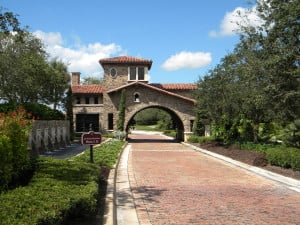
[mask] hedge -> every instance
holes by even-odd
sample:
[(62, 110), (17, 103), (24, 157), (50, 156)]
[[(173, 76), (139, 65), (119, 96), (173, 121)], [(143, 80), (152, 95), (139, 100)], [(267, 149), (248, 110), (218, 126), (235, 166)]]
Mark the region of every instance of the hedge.
[(296, 148), (295, 148), (280, 146), (281, 147), (267, 149), (266, 152), (266, 157), (268, 161), (271, 165), (279, 166), (285, 168), (291, 168), (294, 170), (300, 170), (300, 149)]
[(112, 141), (104, 144), (94, 149), (94, 154), (95, 164), (89, 163), (89, 150), (86, 150), (82, 155), (66, 160), (62, 160), (50, 158), (40, 158), (37, 160), (36, 171), (29, 185), (9, 191), (0, 195), (0, 220), (1, 225), (33, 225), (37, 224), (41, 225), (50, 224), (63, 224), (69, 218), (75, 216), (85, 216), (94, 214), (97, 209), (98, 183), (100, 176), (99, 165), (110, 167), (114, 164), (124, 143), (119, 141)]

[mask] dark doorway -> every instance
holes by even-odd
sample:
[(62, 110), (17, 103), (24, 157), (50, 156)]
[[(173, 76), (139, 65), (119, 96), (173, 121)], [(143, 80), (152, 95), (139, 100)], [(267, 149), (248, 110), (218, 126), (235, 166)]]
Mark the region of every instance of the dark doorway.
[(113, 113), (109, 113), (108, 116), (108, 130), (113, 130), (114, 123), (113, 122)]
[(76, 132), (88, 132), (90, 128), (90, 124), (93, 131), (99, 132), (99, 114), (76, 114)]

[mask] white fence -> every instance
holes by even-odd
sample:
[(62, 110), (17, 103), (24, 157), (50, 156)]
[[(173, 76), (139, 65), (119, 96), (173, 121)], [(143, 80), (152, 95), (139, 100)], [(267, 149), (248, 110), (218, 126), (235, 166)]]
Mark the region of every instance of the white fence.
[(70, 125), (69, 121), (63, 120), (57, 120), (45, 121), (39, 120), (33, 122), (33, 126), (29, 138), (29, 147), (31, 150), (32, 155), (36, 156), (45, 152), (64, 147), (70, 144)]

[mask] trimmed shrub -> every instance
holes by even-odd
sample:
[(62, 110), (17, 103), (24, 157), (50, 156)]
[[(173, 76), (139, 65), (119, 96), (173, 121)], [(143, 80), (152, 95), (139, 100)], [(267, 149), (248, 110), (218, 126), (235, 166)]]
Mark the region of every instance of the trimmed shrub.
[(89, 163), (89, 150), (86, 150), (82, 155), (66, 160), (61, 160), (50, 158), (41, 158), (37, 160), (36, 172), (28, 186), (24, 187), (20, 187), (0, 195), (0, 217), (1, 225), (35, 225), (64, 224), (69, 218), (74, 217), (86, 216), (95, 214), (97, 209), (98, 183), (100, 176), (100, 171), (99, 166), (113, 167), (124, 143), (119, 141), (113, 141), (105, 143), (98, 147), (94, 148), (95, 164)]
[(281, 146), (280, 147), (267, 149), (266, 154), (267, 159), (270, 164), (272, 165), (279, 166), (285, 168), (291, 168), (295, 170), (300, 170), (300, 150), (297, 148), (292, 148)]
[(188, 138), (188, 142), (195, 143), (199, 143), (199, 137), (201, 136), (192, 135)]
[(193, 135), (189, 137), (188, 142), (195, 143), (199, 143), (201, 144), (215, 140), (216, 139), (212, 136), (201, 136)]
[(96, 198), (98, 189), (97, 182), (99, 171), (96, 165), (85, 163), (79, 163), (63, 160), (47, 159), (43, 158), (38, 161), (38, 169), (29, 186), (18, 188), (1, 195), (0, 198), (1, 203), (0, 208), (0, 212), (1, 224), (29, 224), (60, 224), (67, 218), (78, 213), (81, 215), (88, 214), (95, 211), (97, 206)]

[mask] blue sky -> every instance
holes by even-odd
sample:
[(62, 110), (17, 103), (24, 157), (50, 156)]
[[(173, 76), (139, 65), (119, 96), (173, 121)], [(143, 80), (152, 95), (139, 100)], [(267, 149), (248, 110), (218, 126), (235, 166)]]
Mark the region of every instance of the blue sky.
[(23, 26), (28, 25), (30, 31), (43, 40), (48, 51), (52, 57), (58, 57), (67, 64), (70, 72), (81, 72), (82, 77), (91, 76), (102, 76), (103, 72), (98, 62), (102, 58), (114, 57), (122, 55), (126, 55), (145, 58), (153, 61), (152, 67), (149, 71), (152, 83), (194, 83), (210, 69), (214, 68), (226, 54), (230, 53), (239, 39), (235, 32), (237, 17), (237, 11), (243, 11), (251, 7), (246, 0), (178, 0), (174, 1), (162, 0), (143, 1), (139, 0), (88, 0), (84, 1), (58, 0), (0, 0), (0, 6), (19, 15), (18, 19)]

